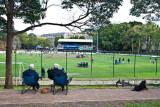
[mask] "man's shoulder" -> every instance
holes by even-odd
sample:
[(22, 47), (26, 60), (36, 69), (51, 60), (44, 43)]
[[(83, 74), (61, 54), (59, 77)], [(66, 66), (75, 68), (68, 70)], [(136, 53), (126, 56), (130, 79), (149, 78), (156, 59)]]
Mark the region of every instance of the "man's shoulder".
[(28, 69), (28, 70), (23, 71), (25, 72), (29, 72), (27, 73), (32, 72), (37, 72), (35, 70)]

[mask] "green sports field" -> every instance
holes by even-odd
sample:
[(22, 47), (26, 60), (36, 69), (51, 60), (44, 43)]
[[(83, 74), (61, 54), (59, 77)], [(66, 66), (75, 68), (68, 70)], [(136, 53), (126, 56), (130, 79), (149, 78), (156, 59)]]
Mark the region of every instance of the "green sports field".
[[(45, 69), (46, 72), (47, 72), (48, 68), (54, 67), (52, 66), (56, 63), (60, 64), (60, 68), (64, 67), (67, 72), (69, 76), (71, 76), (75, 78), (91, 78), (89, 77), (96, 78), (113, 78), (113, 75), (115, 79), (116, 78), (134, 78), (134, 62), (135, 56), (133, 55), (127, 55), (115, 54), (114, 57), (113, 56), (113, 54), (92, 54), (92, 56), (94, 60), (92, 64), (91, 63), (91, 54), (89, 53), (82, 53), (86, 57), (82, 58), (76, 58), (77, 53), (68, 53), (66, 59), (66, 53), (61, 53), (49, 54), (43, 53), (42, 58), (42, 65)], [(156, 63), (153, 64), (151, 60), (151, 63), (150, 61), (150, 57), (144, 56), (136, 56), (135, 73), (135, 77), (138, 78), (153, 78), (160, 77), (160, 64), (158, 59), (157, 62), (157, 76), (156, 73)], [(28, 65), (31, 63), (35, 64), (35, 70), (41, 75), (40, 71), (41, 67), (41, 54), (37, 53), (31, 53), (33, 54), (27, 53), (20, 53), (22, 54), (17, 54), (16, 62), (22, 62), (25, 70), (28, 69)], [(17, 64), (16, 67), (16, 73), (15, 70), (15, 64), (12, 65), (13, 76), (15, 76), (15, 72), (17, 77), (22, 74), (19, 71), (20, 68), (22, 73), (23, 67)], [(5, 64), (0, 64), (0, 77), (4, 77), (5, 75)], [(113, 68), (113, 57), (115, 59), (121, 58), (121, 64), (115, 65)], [(88, 66), (87, 68), (81, 67), (77, 67), (77, 64), (83, 62), (88, 62)], [(5, 54), (0, 53), (0, 62), (5, 62)], [(15, 55), (13, 52), (12, 61), (15, 62)], [(130, 63), (127, 62), (128, 58), (130, 59)], [(48, 77), (47, 73), (46, 73), (45, 77), (47, 78)], [(124, 57), (124, 65), (122, 61), (122, 60)], [(156, 59), (152, 57), (152, 60)], [(114, 67), (114, 75), (113, 73), (113, 69)]]

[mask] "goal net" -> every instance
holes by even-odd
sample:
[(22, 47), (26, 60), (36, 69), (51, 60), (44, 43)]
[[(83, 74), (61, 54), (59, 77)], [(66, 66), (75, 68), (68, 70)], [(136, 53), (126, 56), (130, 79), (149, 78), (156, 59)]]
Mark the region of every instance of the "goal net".
[[(22, 74), (20, 74), (24, 71), (24, 67), (22, 62), (15, 62), (17, 63), (13, 62), (12, 63), (12, 77), (15, 78), (21, 78)], [(0, 78), (5, 78), (6, 72), (6, 62), (0, 62)]]

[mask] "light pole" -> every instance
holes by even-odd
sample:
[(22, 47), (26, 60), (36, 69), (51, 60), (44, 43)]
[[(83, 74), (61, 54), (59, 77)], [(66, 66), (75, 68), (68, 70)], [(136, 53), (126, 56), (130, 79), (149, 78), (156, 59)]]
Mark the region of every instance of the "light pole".
[(132, 55), (133, 53), (133, 37), (132, 39)]
[(97, 33), (97, 54), (99, 52), (98, 47), (98, 31), (99, 27), (95, 27), (93, 28)]
[(99, 52), (98, 47), (98, 29), (97, 32), (97, 54)]

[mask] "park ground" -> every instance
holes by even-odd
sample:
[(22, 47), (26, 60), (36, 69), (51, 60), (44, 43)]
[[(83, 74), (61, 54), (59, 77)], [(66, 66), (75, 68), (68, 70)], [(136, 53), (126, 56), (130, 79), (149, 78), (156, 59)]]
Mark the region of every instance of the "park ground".
[(98, 88), (94, 89), (69, 89), (68, 95), (66, 95), (62, 92), (59, 92), (54, 95), (50, 92), (46, 94), (42, 94), (40, 91), (35, 94), (31, 93), (33, 92), (28, 92), (24, 94), (21, 94), (21, 90), (17, 90), (11, 89), (13, 90), (7, 90), (1, 89), (0, 92), (0, 107), (11, 107), (9, 106), (16, 107), (109, 107), (107, 106), (112, 107), (118, 106), (116, 107), (123, 107), (127, 105), (125, 104), (132, 103), (136, 103), (140, 104), (144, 103), (148, 104), (150, 103), (154, 103), (154, 101), (156, 101), (160, 102), (160, 88), (149, 88), (149, 90), (144, 90), (139, 92), (133, 91), (131, 91), (131, 88)]

